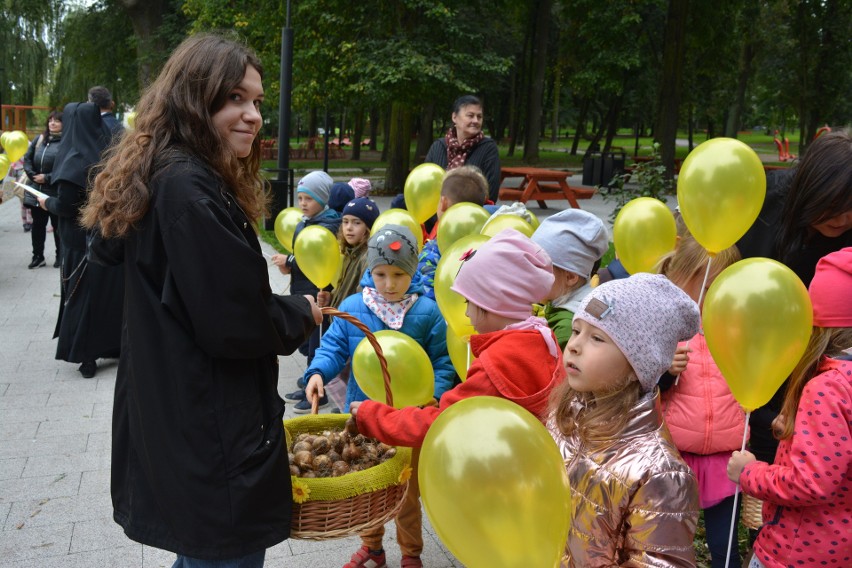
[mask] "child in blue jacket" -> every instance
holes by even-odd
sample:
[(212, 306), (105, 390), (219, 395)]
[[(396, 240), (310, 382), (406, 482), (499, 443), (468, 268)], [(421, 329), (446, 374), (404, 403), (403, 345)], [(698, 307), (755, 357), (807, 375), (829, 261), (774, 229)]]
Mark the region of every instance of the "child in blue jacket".
[[(339, 309), (356, 317), (373, 332), (394, 329), (411, 337), (424, 348), (432, 363), (435, 378), (434, 397), (437, 401), (452, 386), (455, 372), (447, 351), (446, 340), (446, 324), (435, 302), (423, 295), (417, 265), (417, 240), (409, 229), (398, 225), (386, 224), (368, 241), (367, 270), (362, 281), (362, 292), (351, 295), (340, 304)], [(314, 393), (324, 395), (323, 385), (336, 376), (364, 337), (363, 332), (342, 318), (335, 318), (305, 373), (307, 399), (311, 400)], [(417, 452), (414, 453), (411, 466), (414, 472), (402, 507), (396, 519), (398, 541), (405, 561), (418, 562), (423, 547), (422, 518), (417, 481)], [(362, 547), (356, 551), (347, 567), (384, 565), (383, 537), (384, 526), (362, 535)], [(351, 402), (367, 400), (367, 396), (358, 385), (357, 375), (353, 374), (348, 382), (344, 412), (348, 412)]]

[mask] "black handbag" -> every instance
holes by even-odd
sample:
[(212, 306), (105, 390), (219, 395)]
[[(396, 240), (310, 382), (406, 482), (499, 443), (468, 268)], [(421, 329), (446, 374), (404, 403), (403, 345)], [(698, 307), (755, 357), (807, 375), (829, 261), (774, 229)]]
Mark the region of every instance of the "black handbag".
[[(39, 208), (39, 204), (37, 199), (35, 195), (27, 191), (24, 191), (23, 200), (23, 205), (28, 208), (35, 209)], [(30, 186), (30, 180), (26, 173), (22, 171), (18, 182), (28, 186)]]

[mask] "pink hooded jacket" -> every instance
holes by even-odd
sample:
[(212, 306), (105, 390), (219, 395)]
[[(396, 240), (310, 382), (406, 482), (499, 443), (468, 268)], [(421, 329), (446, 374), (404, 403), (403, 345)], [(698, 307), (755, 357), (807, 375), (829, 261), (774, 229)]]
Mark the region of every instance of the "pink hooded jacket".
[(798, 405), (794, 435), (780, 442), (774, 465), (758, 461), (747, 464), (739, 478), (743, 492), (763, 500), (763, 526), (754, 547), (755, 554), (767, 568), (784, 568), (788, 566), (852, 566), (852, 541), (849, 537), (852, 520), (852, 362), (827, 358), (820, 363), (820, 374), (809, 381), (804, 389)]
[(704, 455), (741, 449), (743, 433), (745, 426), (745, 416), (710, 353), (704, 336), (699, 333), (689, 341), (690, 350), (688, 366), (681, 374), (677, 382), (661, 396), (664, 418), (677, 448), (682, 452)]

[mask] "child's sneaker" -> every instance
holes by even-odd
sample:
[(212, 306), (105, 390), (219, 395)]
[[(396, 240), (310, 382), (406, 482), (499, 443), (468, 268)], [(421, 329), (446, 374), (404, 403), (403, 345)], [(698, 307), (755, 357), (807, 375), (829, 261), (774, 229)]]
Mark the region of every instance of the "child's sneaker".
[(383, 549), (377, 552), (371, 552), (367, 546), (361, 546), (361, 548), (353, 554), (350, 560), (343, 568), (384, 568), (386, 565), (385, 553)]
[[(311, 402), (305, 398), (293, 406), (294, 413), (299, 414), (309, 414), (312, 410), (311, 406)], [(322, 396), (319, 400), (318, 409), (326, 408), (329, 404), (329, 400), (327, 396)]]
[(419, 556), (407, 556), (403, 555), (401, 562), (401, 568), (422, 568), (423, 564)]
[(285, 394), (283, 397), (284, 400), (290, 402), (295, 403), (303, 401), (306, 399), (306, 394), (304, 388), (295, 391), (291, 393)]

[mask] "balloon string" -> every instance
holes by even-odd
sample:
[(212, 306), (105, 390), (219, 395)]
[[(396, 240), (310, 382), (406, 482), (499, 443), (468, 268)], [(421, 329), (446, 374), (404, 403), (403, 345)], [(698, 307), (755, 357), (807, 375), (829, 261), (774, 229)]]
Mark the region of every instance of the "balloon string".
[[(710, 269), (711, 267), (712, 257), (708, 256), (707, 266), (705, 272), (704, 279), (702, 285), (700, 289), (698, 302), (699, 308), (701, 307), (704, 295), (705, 288), (706, 288), (709, 277)], [(702, 323), (702, 331), (703, 329), (703, 321)]]
[[(465, 369), (465, 375), (467, 375), (467, 370), (469, 370), (471, 363), (471, 356), (472, 356), (470, 344), (469, 339), (466, 345), (466, 360), (467, 358)], [(466, 381), (466, 376), (462, 379)]]
[[(740, 490), (740, 486), (737, 482), (735, 490), (732, 514), (730, 526), (729, 540), (727, 550), (725, 568), (729, 568), (731, 548), (733, 543), (736, 525), (737, 504), (737, 500)], [(745, 451), (747, 438), (750, 413), (748, 410), (745, 415), (744, 428), (744, 432), (741, 447), (741, 451)]]
[[(702, 304), (704, 293), (709, 278), (710, 268), (711, 268), (712, 256), (708, 256), (707, 266), (705, 271), (704, 278), (699, 294), (698, 304), (700, 309)], [(703, 320), (700, 320), (700, 331), (703, 335)], [(680, 374), (675, 379), (674, 386), (678, 385)], [(686, 341), (686, 348), (689, 348), (690, 341)]]

